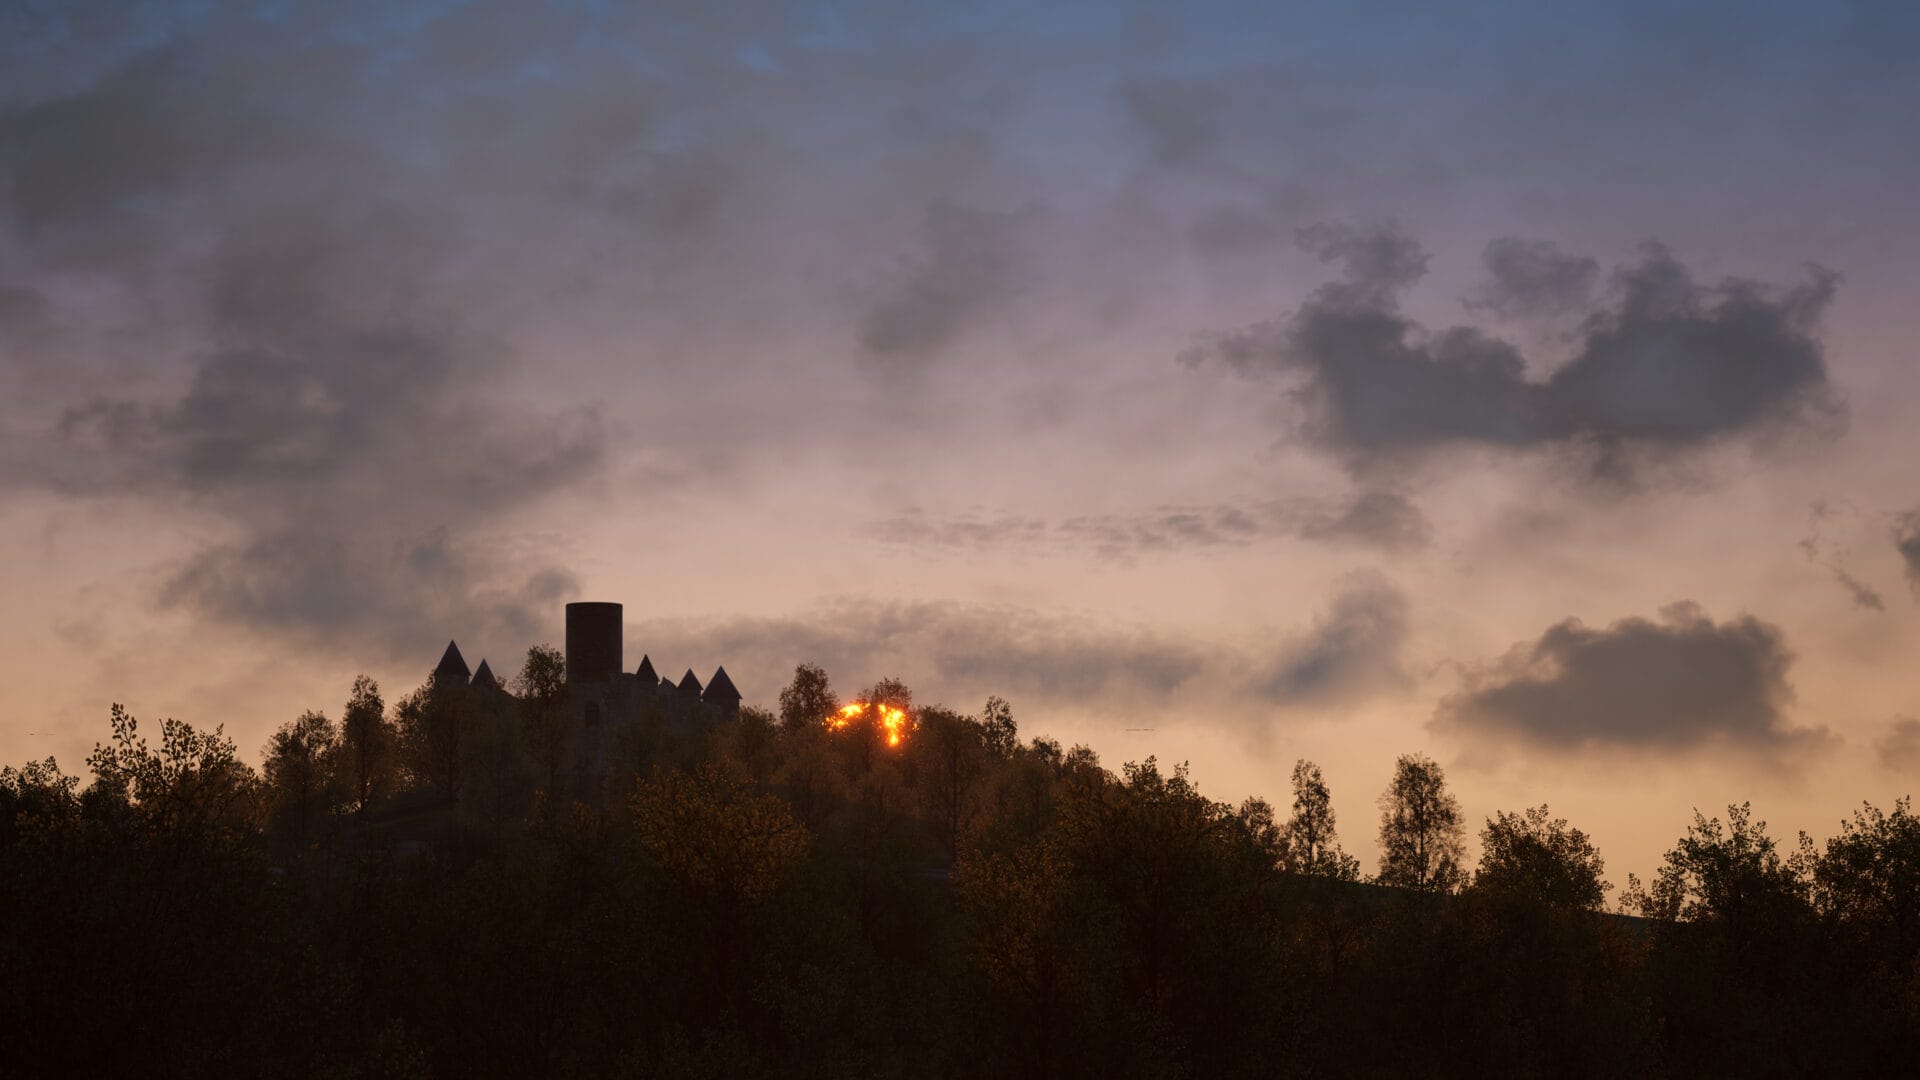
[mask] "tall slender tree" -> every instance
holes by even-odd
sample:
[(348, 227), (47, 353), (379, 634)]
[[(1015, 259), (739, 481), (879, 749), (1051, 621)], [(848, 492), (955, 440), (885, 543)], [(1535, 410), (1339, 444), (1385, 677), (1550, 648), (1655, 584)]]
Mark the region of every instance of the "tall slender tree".
[(363, 816), (370, 805), (382, 795), (390, 784), (395, 746), (395, 732), (388, 718), (379, 686), (375, 680), (363, 674), (354, 680), (340, 726), (336, 773), (340, 778), (348, 804), (356, 818)]
[(1342, 851), (1337, 839), (1330, 792), (1318, 765), (1305, 759), (1296, 761), (1291, 777), (1293, 792), (1292, 815), (1284, 829), (1286, 857), (1284, 865), (1292, 872), (1349, 881), (1358, 880), (1358, 860)]
[(514, 680), (513, 689), (519, 700), (522, 722), (530, 753), (537, 767), (551, 807), (556, 796), (562, 768), (574, 736), (573, 712), (570, 703), (564, 654), (550, 645), (536, 645), (529, 649), (524, 665)]
[(1450, 892), (1461, 883), (1464, 827), (1457, 799), (1446, 789), (1443, 769), (1428, 756), (1416, 753), (1399, 757), (1392, 780), (1380, 799), (1382, 865), (1378, 877), (1380, 883), (1426, 891)]

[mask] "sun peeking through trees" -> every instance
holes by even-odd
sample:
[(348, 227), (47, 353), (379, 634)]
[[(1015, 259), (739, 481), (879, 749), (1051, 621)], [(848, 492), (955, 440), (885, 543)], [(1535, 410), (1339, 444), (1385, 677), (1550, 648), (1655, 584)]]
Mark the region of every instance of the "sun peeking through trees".
[(876, 735), (890, 748), (898, 748), (914, 728), (912, 720), (904, 710), (882, 702), (877, 703), (857, 701), (848, 704), (835, 711), (826, 722), (828, 729), (837, 732), (862, 725), (871, 725)]

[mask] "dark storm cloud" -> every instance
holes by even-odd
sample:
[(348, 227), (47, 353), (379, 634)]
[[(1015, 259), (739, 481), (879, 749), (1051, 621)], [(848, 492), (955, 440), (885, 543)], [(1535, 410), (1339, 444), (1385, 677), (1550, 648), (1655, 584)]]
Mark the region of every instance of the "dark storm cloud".
[(1277, 660), (1254, 676), (1251, 687), (1261, 699), (1285, 706), (1326, 706), (1360, 701), (1381, 691), (1406, 687), (1411, 681), (1404, 668), (1402, 653), (1408, 631), (1408, 599), (1397, 587), (1376, 575), (1364, 574), (1351, 577), (1305, 635), (1285, 648)]
[(1875, 742), (1876, 755), (1882, 767), (1892, 771), (1908, 774), (1920, 772), (1920, 719), (1900, 715), (1891, 722), (1887, 734)]
[(1916, 600), (1920, 600), (1920, 509), (1899, 515), (1896, 519), (1892, 539), (1896, 549), (1903, 561), (1907, 578)]
[(932, 550), (980, 550), (1021, 547), (1039, 553), (1088, 554), (1123, 562), (1158, 554), (1241, 546), (1278, 537), (1356, 545), (1390, 553), (1421, 549), (1431, 543), (1431, 529), (1423, 513), (1401, 494), (1369, 490), (1347, 500), (1302, 499), (1160, 507), (1144, 513), (1073, 516), (1055, 522), (1019, 515), (935, 518), (916, 510), (874, 523), (874, 536), (886, 543)]
[(1398, 297), (1425, 272), (1426, 257), (1413, 242), (1390, 227), (1366, 233), (1337, 229), (1305, 230), (1302, 245), (1343, 267), (1343, 280), (1323, 285), (1293, 315), (1211, 340), (1182, 355), (1190, 365), (1216, 361), (1245, 377), (1292, 376), (1303, 438), (1360, 468), (1470, 445), (1521, 451), (1554, 446), (1591, 454), (1595, 468), (1617, 473), (1630, 467), (1623, 455), (1672, 453), (1734, 439), (1757, 438), (1783, 424), (1839, 422), (1841, 414), (1817, 335), (1820, 318), (1834, 295), (1837, 276), (1815, 266), (1799, 286), (1773, 287), (1738, 279), (1702, 286), (1662, 246), (1645, 244), (1640, 262), (1616, 272), (1607, 303), (1585, 315), (1574, 357), (1541, 379), (1514, 346), (1470, 326), (1427, 331), (1400, 312)]
[(1600, 277), (1600, 264), (1593, 258), (1563, 254), (1553, 242), (1508, 237), (1490, 241), (1482, 256), (1488, 279), (1467, 299), (1467, 308), (1507, 319), (1547, 317), (1585, 311)]
[(1696, 605), (1684, 601), (1663, 608), (1658, 621), (1630, 617), (1598, 630), (1571, 619), (1549, 628), (1536, 642), (1519, 645), (1499, 660), (1469, 670), (1463, 689), (1440, 702), (1434, 725), (1473, 737), (1507, 740), (1558, 751), (1605, 750), (1670, 753), (1719, 746), (1783, 759), (1787, 753), (1816, 750), (1832, 738), (1822, 729), (1791, 728), (1785, 713), (1794, 696), (1786, 677), (1793, 658), (1778, 628), (1751, 616), (1717, 623)]
[(980, 321), (992, 315), (1015, 294), (1021, 271), (1020, 240), (1037, 216), (1037, 212), (995, 213), (942, 201), (928, 208), (923, 221), (920, 253), (902, 260), (896, 279), (862, 319), (861, 344), (880, 364), (909, 364), (947, 346)]

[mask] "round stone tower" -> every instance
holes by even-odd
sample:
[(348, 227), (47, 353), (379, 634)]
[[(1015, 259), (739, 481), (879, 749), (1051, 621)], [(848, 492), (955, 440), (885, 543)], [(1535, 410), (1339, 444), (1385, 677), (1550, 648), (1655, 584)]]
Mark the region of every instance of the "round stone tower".
[(623, 604), (608, 602), (576, 602), (565, 605), (565, 647), (568, 682), (609, 682), (623, 671)]

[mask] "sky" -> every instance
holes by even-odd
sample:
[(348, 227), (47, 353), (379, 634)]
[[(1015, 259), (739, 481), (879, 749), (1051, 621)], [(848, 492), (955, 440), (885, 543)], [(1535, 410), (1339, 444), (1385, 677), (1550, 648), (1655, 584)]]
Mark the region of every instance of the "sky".
[(1699, 810), (1750, 799), (1777, 836), (1828, 835), (1862, 799), (1885, 805), (1920, 784), (1920, 485), (1913, 476), (1920, 375), (1910, 358), (1916, 288), (1920, 8), (1900, 2), (1318, 3), (97, 3), (17, 0), (0, 9), (0, 760), (82, 765), (113, 704), (226, 730), (249, 755), (303, 709), (337, 710), (360, 671), (397, 696), (420, 684), (449, 639), (504, 673), (535, 643), (560, 643), (567, 600), (623, 602), (628, 666), (729, 671), (749, 703), (772, 704), (796, 663), (822, 663), (843, 692), (896, 675), (923, 701), (975, 711), (990, 693), (1010, 699), (1023, 732), (1093, 745), (1104, 761), (1185, 762), (1213, 798), (1286, 797), (1295, 758), (1324, 766), (1345, 844), (1373, 868), (1378, 797), (1400, 753), (1432, 754), (1476, 829), (1489, 814), (1545, 802), (1595, 837), (1615, 882), (1650, 871)]

